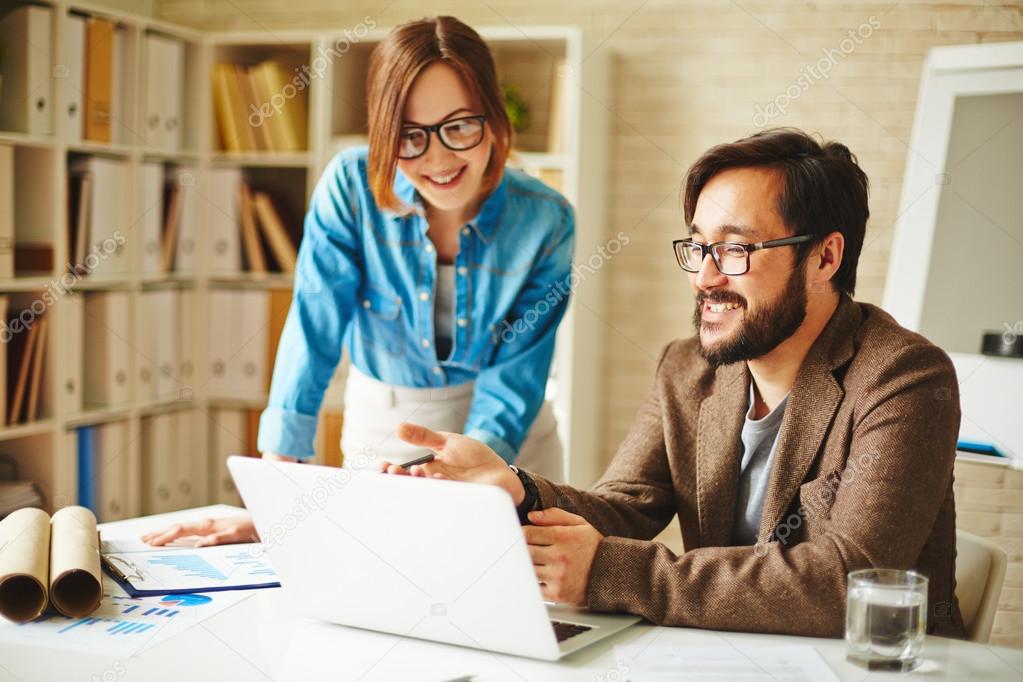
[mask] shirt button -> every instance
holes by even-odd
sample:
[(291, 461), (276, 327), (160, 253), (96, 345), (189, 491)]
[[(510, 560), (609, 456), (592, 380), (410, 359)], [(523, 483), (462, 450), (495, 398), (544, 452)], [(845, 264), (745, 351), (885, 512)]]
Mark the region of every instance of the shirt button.
[(458, 274), (464, 277), (467, 273), (467, 268), (464, 266), (459, 266), (457, 270)]
[(370, 301), (368, 299), (364, 299), (362, 303), (363, 307), (368, 309), (371, 305)]
[(427, 244), (425, 247), (425, 251), (428, 253), (432, 253), (433, 252), (433, 248), (432, 244)]
[(467, 322), (466, 318), (457, 318), (457, 323), (459, 327), (466, 327), (467, 323)]
[(463, 227), (462, 232), (462, 234), (468, 236), (470, 233), (470, 229), (467, 227)]
[(422, 347), (426, 348), (430, 348), (430, 344), (429, 340), (424, 338), (421, 342)]
[(426, 292), (421, 292), (419, 295), (420, 300), (423, 301), (428, 301), (429, 299), (429, 294)]
[(437, 375), (441, 375), (442, 371), (441, 367), (437, 366), (433, 367), (433, 373)]

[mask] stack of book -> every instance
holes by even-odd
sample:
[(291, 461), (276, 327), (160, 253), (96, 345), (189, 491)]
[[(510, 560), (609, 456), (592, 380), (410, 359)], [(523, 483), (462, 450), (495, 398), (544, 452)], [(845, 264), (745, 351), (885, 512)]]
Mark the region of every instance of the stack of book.
[(42, 412), (42, 377), (45, 364), (48, 320), (45, 314), (37, 315), (30, 309), (23, 310), (8, 320), (7, 315), (10, 304), (9, 297), (0, 295), (0, 319), (6, 320), (6, 342), (0, 344), (0, 374), (4, 375), (0, 385), (0, 409), (0, 421), (11, 425), (38, 420)]
[(305, 79), (296, 75), (283, 64), (273, 61), (266, 61), (252, 66), (233, 63), (217, 63), (213, 70), (213, 99), (222, 149), (231, 152), (269, 151), (274, 152), (299, 152), (307, 149), (308, 92)]

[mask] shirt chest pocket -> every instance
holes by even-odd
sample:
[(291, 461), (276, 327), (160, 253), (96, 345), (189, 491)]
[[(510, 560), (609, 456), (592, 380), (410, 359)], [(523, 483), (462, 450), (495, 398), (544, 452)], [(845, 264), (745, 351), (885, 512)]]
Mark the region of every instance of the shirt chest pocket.
[(397, 295), (384, 292), (368, 284), (360, 294), (359, 300), (360, 304), (356, 316), (357, 330), (364, 342), (371, 346), (392, 354), (402, 354), (405, 350), (405, 333), (401, 299)]

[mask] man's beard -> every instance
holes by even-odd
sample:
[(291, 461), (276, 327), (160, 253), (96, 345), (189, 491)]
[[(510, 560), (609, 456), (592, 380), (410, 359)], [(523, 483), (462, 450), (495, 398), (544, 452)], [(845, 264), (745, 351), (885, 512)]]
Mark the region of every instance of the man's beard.
[[(741, 325), (734, 335), (711, 348), (705, 347), (700, 339), (699, 350), (703, 358), (713, 367), (759, 358), (774, 350), (778, 345), (793, 335), (806, 318), (807, 296), (804, 274), (801, 268), (794, 268), (785, 288), (773, 302), (750, 315)], [(740, 304), (748, 312), (746, 299), (732, 292), (717, 292), (708, 294), (698, 294), (694, 316), (694, 325), (699, 341), (703, 306), (707, 300)]]

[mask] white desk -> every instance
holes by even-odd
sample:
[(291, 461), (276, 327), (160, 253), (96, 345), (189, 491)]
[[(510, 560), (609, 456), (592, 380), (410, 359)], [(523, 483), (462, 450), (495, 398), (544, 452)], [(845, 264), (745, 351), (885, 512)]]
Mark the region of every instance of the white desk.
[[(0, 644), (0, 681), (15, 680), (160, 680), (194, 682), (202, 680), (407, 680), (444, 680), (471, 674), (475, 682), (498, 680), (538, 682), (549, 681), (624, 682), (628, 676), (616, 667), (615, 644), (702, 645), (727, 644), (741, 649), (780, 644), (806, 644), (814, 647), (841, 680), (925, 678), (952, 680), (1023, 680), (1023, 651), (928, 636), (924, 652), (927, 662), (912, 675), (872, 674), (845, 662), (843, 640), (732, 633), (638, 625), (554, 664), (308, 621), (293, 614), (285, 589), (256, 590), (248, 599), (131, 659), (119, 659), (33, 647)], [(238, 510), (228, 507), (215, 507), (104, 525), (106, 535), (135, 533), (195, 515), (222, 514)]]

